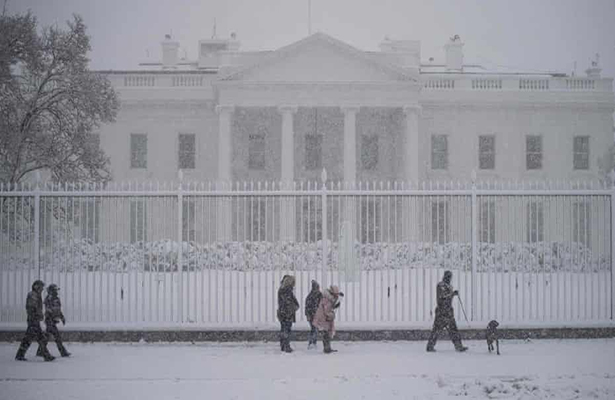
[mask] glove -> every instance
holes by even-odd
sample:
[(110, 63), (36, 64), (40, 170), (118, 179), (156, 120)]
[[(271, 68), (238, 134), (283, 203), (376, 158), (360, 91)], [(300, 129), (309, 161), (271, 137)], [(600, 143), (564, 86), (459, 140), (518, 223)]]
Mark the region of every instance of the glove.
[(454, 296), (458, 296), (459, 295), (458, 290), (454, 290), (453, 295)]
[(64, 317), (63, 316), (61, 320), (63, 325), (65, 325), (66, 321)]

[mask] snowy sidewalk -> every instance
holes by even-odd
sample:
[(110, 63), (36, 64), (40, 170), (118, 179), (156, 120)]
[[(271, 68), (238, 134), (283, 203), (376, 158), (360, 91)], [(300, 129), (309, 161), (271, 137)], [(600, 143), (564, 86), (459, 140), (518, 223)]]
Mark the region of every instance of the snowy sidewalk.
[[(339, 353), (325, 355), (320, 351), (307, 351), (305, 343), (293, 342), (294, 354), (280, 354), (278, 343), (184, 344), (179, 343), (159, 344), (67, 344), (74, 357), (47, 363), (34, 356), (36, 344), (32, 346), (27, 355), (29, 362), (17, 362), (13, 360), (18, 344), (0, 343), (0, 399), (92, 399), (217, 399), (443, 399), (463, 397), (470, 398), (502, 398), (615, 399), (615, 339), (575, 340), (503, 341), (501, 345), (502, 355), (488, 354), (485, 341), (467, 341), (468, 353), (455, 353), (449, 340), (438, 342), (437, 353), (425, 353), (425, 342), (333, 342)], [(50, 350), (57, 355), (57, 348), (52, 344)]]

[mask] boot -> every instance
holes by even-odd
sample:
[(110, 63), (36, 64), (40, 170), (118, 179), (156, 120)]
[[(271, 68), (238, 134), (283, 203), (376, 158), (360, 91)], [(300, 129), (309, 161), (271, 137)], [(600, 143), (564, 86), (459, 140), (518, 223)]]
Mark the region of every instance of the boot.
[(456, 351), (460, 352), (464, 352), (468, 350), (468, 347), (461, 345), (460, 345), (456, 347)]
[(433, 347), (428, 346), (426, 350), (428, 352), (436, 352), (435, 348)]
[(71, 353), (67, 351), (62, 342), (57, 342), (57, 346), (60, 353), (61, 357), (70, 357)]
[(48, 362), (56, 360), (55, 359), (55, 357), (50, 354), (48, 354), (44, 356), (44, 361)]
[(26, 350), (25, 350), (20, 346), (15, 357), (15, 360), (22, 361), (27, 361), (27, 359), (25, 357)]

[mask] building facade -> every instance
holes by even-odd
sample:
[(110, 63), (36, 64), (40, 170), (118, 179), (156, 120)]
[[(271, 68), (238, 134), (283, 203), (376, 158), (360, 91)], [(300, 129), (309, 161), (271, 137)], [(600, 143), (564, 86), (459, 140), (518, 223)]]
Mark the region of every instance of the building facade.
[(318, 181), (324, 167), (330, 181), (467, 181), (475, 174), (479, 180), (590, 180), (600, 178), (598, 160), (613, 142), (614, 99), (611, 78), (601, 78), (598, 62), (591, 64), (583, 78), (559, 73), (491, 72), (480, 66), (463, 64), (463, 44), (457, 35), (445, 45), (445, 63), (421, 62), (420, 42), (384, 39), (378, 52), (361, 51), (321, 32), (271, 52), (241, 52), (237, 38), (200, 40), (198, 60), (178, 59), (179, 44), (168, 36), (162, 43), (162, 62), (145, 63), (133, 71), (104, 71), (119, 93), (122, 105), (116, 123), (101, 127), (100, 143), (110, 158), (114, 180), (176, 180), (180, 168), (186, 181)]

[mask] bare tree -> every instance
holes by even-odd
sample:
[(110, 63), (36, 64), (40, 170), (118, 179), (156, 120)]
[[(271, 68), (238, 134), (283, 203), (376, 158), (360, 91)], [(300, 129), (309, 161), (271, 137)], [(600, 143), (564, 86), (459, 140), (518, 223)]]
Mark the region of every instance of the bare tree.
[(24, 15), (0, 15), (0, 181), (17, 184), (32, 171), (48, 170), (56, 181), (71, 181), (104, 182), (110, 179), (108, 159), (98, 145), (97, 137), (94, 133), (100, 124), (114, 121), (120, 105), (115, 92), (106, 77), (88, 70), (90, 43), (84, 22), (80, 16), (74, 15), (72, 21), (67, 21), (67, 28), (48, 27), (38, 31), (37, 19), (29, 12)]

